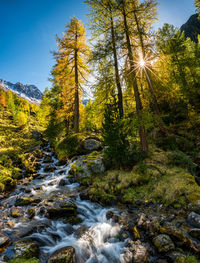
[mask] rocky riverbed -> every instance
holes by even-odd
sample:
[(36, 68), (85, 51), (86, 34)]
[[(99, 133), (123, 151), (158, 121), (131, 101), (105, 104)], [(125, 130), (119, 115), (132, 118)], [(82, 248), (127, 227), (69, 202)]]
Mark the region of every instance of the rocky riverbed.
[[(40, 161), (41, 167), (35, 177), (30, 179), (24, 178), (13, 192), (7, 197), (0, 200), (0, 262), (7, 262), (11, 259), (22, 259), (18, 262), (35, 258), (36, 262), (59, 263), (63, 262), (92, 263), (155, 262), (161, 263), (174, 262), (199, 262), (198, 257), (200, 253), (200, 204), (192, 205), (185, 209), (167, 208), (150, 203), (138, 203), (133, 206), (104, 207), (88, 199), (87, 190), (77, 183), (77, 179), (70, 170), (76, 161), (64, 164), (59, 162), (52, 154), (50, 147), (45, 147), (43, 151), (43, 156)], [(98, 167), (103, 171), (103, 167), (99, 156), (96, 162), (94, 159), (93, 169), (96, 171)], [(82, 163), (85, 158), (81, 157), (78, 161)]]

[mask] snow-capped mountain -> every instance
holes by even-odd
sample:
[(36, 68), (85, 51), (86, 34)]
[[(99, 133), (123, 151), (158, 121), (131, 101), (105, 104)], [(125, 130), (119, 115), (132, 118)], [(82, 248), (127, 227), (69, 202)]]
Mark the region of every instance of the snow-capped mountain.
[(18, 82), (16, 84), (10, 83), (12, 82), (5, 81), (1, 79), (0, 80), (0, 88), (4, 89), (5, 90), (10, 90), (12, 91), (22, 98), (26, 99), (27, 100), (32, 103), (39, 104), (40, 104), (41, 100), (42, 92), (34, 85), (23, 85), (22, 83)]

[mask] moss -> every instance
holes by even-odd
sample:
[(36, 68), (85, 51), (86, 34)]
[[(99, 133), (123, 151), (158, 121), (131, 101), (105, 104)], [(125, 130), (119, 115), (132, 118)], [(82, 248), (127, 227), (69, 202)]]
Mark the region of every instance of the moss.
[(83, 141), (84, 137), (84, 135), (80, 134), (73, 134), (66, 137), (58, 143), (55, 146), (55, 150), (59, 160), (63, 160), (67, 158), (70, 158), (74, 156), (80, 155), (85, 153), (81, 143)]
[(3, 186), (3, 190), (8, 191), (13, 189), (16, 185), (16, 180), (13, 180), (11, 177), (7, 176), (0, 176), (0, 182)]
[(20, 214), (16, 212), (12, 212), (11, 215), (12, 217), (17, 218), (21, 215)]
[(190, 159), (187, 155), (180, 151), (177, 151), (173, 152), (169, 152), (168, 154), (169, 160), (169, 164), (174, 165), (172, 166), (177, 166), (187, 169), (190, 173), (194, 174), (196, 169), (196, 166)]
[(176, 263), (199, 263), (200, 261), (194, 256), (189, 256), (189, 255), (185, 257), (184, 256), (180, 256), (176, 258)]
[(169, 153), (156, 148), (151, 148), (149, 156), (145, 161), (137, 163), (131, 171), (111, 170), (103, 175), (93, 175), (90, 182), (86, 180), (85, 185), (92, 183), (89, 192), (93, 199), (100, 200), (108, 199), (110, 203), (112, 200), (124, 203), (129, 203), (133, 204), (137, 201), (147, 202), (145, 200), (163, 204), (167, 206), (171, 205), (177, 208), (182, 207), (186, 207), (186, 203), (196, 203), (200, 198), (200, 188), (195, 181), (195, 178), (185, 169), (177, 166), (173, 166), (170, 164)]
[(33, 258), (29, 259), (23, 258), (16, 258), (11, 260), (7, 263), (39, 263), (39, 259)]

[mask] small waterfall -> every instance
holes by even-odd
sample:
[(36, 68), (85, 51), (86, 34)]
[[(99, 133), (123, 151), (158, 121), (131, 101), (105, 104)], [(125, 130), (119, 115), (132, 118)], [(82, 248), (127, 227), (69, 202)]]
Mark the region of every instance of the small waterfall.
[[(43, 200), (36, 207), (36, 214), (33, 220), (37, 220), (39, 222), (46, 220), (45, 215), (41, 213), (41, 207), (50, 201), (54, 203), (64, 198), (71, 200), (77, 207), (78, 217), (82, 219), (81, 223), (77, 225), (71, 225), (61, 220), (53, 220), (43, 228), (38, 230), (29, 236), (40, 244), (41, 258), (41, 262), (45, 262), (50, 255), (59, 249), (69, 246), (74, 247), (76, 252), (76, 263), (125, 263), (124, 255), (129, 239), (121, 240), (120, 235), (121, 228), (120, 224), (115, 222), (111, 219), (108, 219), (106, 215), (111, 209), (116, 215), (118, 212), (111, 208), (104, 208), (98, 204), (90, 201), (81, 200), (79, 196), (79, 184), (73, 180), (68, 178), (71, 164), (59, 166), (57, 164), (58, 160), (48, 151), (44, 151), (44, 155), (48, 156), (52, 159), (52, 163), (45, 162), (43, 157), (41, 161), (41, 168), (38, 172), (38, 177), (30, 182), (29, 188), (31, 192), (29, 195), (35, 198), (39, 197)], [(48, 166), (53, 168), (48, 173), (45, 168)], [(14, 227), (16, 228), (25, 224), (20, 222)], [(21, 195), (20, 191), (16, 190), (16, 193)], [(61, 183), (61, 180), (65, 180), (65, 183)], [(9, 198), (16, 198), (14, 196)]]

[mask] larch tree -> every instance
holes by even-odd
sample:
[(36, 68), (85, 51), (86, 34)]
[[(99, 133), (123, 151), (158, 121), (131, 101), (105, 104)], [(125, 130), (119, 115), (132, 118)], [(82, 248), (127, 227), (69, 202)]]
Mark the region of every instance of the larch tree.
[(135, 23), (135, 29), (133, 26), (133, 37), (137, 39), (136, 44), (138, 41), (138, 52), (140, 52), (138, 64), (141, 69), (145, 74), (149, 90), (150, 96), (150, 101), (152, 105), (155, 117), (159, 127), (162, 134), (165, 135), (165, 129), (161, 118), (156, 96), (154, 88), (152, 83), (151, 76), (151, 55), (153, 47), (152, 47), (150, 30), (152, 25), (155, 21), (157, 17), (157, 2), (154, 0), (145, 0), (144, 2), (140, 3), (136, 1), (132, 1), (129, 5), (130, 6), (129, 11), (128, 17), (129, 21), (132, 20), (134, 26)]
[(127, 50), (128, 58), (130, 69), (130, 75), (135, 97), (136, 106), (136, 110), (138, 118), (139, 124), (139, 132), (141, 147), (144, 152), (148, 152), (148, 145), (146, 135), (146, 130), (144, 125), (143, 116), (143, 108), (140, 94), (137, 81), (136, 74), (136, 68), (135, 63), (136, 65), (136, 60), (134, 56), (132, 43), (131, 42), (131, 29), (132, 23), (129, 19), (129, 15), (128, 17), (129, 12), (130, 4), (129, 6), (130, 1), (124, 0), (118, 0), (118, 9), (122, 18), (121, 27), (124, 33), (125, 37), (124, 49), (126, 49)]
[(69, 110), (70, 115), (73, 109), (73, 128), (74, 132), (79, 132), (79, 121), (80, 117), (79, 108), (80, 101), (83, 88), (82, 86), (85, 82), (87, 78), (89, 73), (89, 69), (87, 63), (90, 51), (89, 47), (86, 42), (86, 31), (84, 27), (82, 22), (75, 17), (73, 17), (70, 22), (70, 23), (66, 25), (66, 30), (63, 34), (62, 39), (57, 36), (58, 46), (58, 51), (54, 54), (56, 58), (57, 63), (53, 71), (54, 79), (56, 85), (61, 86), (61, 100), (63, 105), (63, 109)]
[(118, 106), (119, 113), (121, 118), (123, 117), (123, 99), (122, 86), (120, 77), (119, 66), (118, 46), (117, 41), (118, 43), (117, 25), (118, 27), (116, 16), (116, 4), (114, 0), (86, 0), (86, 2), (90, 8), (90, 12), (89, 16), (91, 28), (92, 33), (95, 38), (94, 50), (93, 55), (93, 60), (98, 60), (106, 58), (111, 58), (113, 63), (114, 71), (115, 82), (117, 90)]

